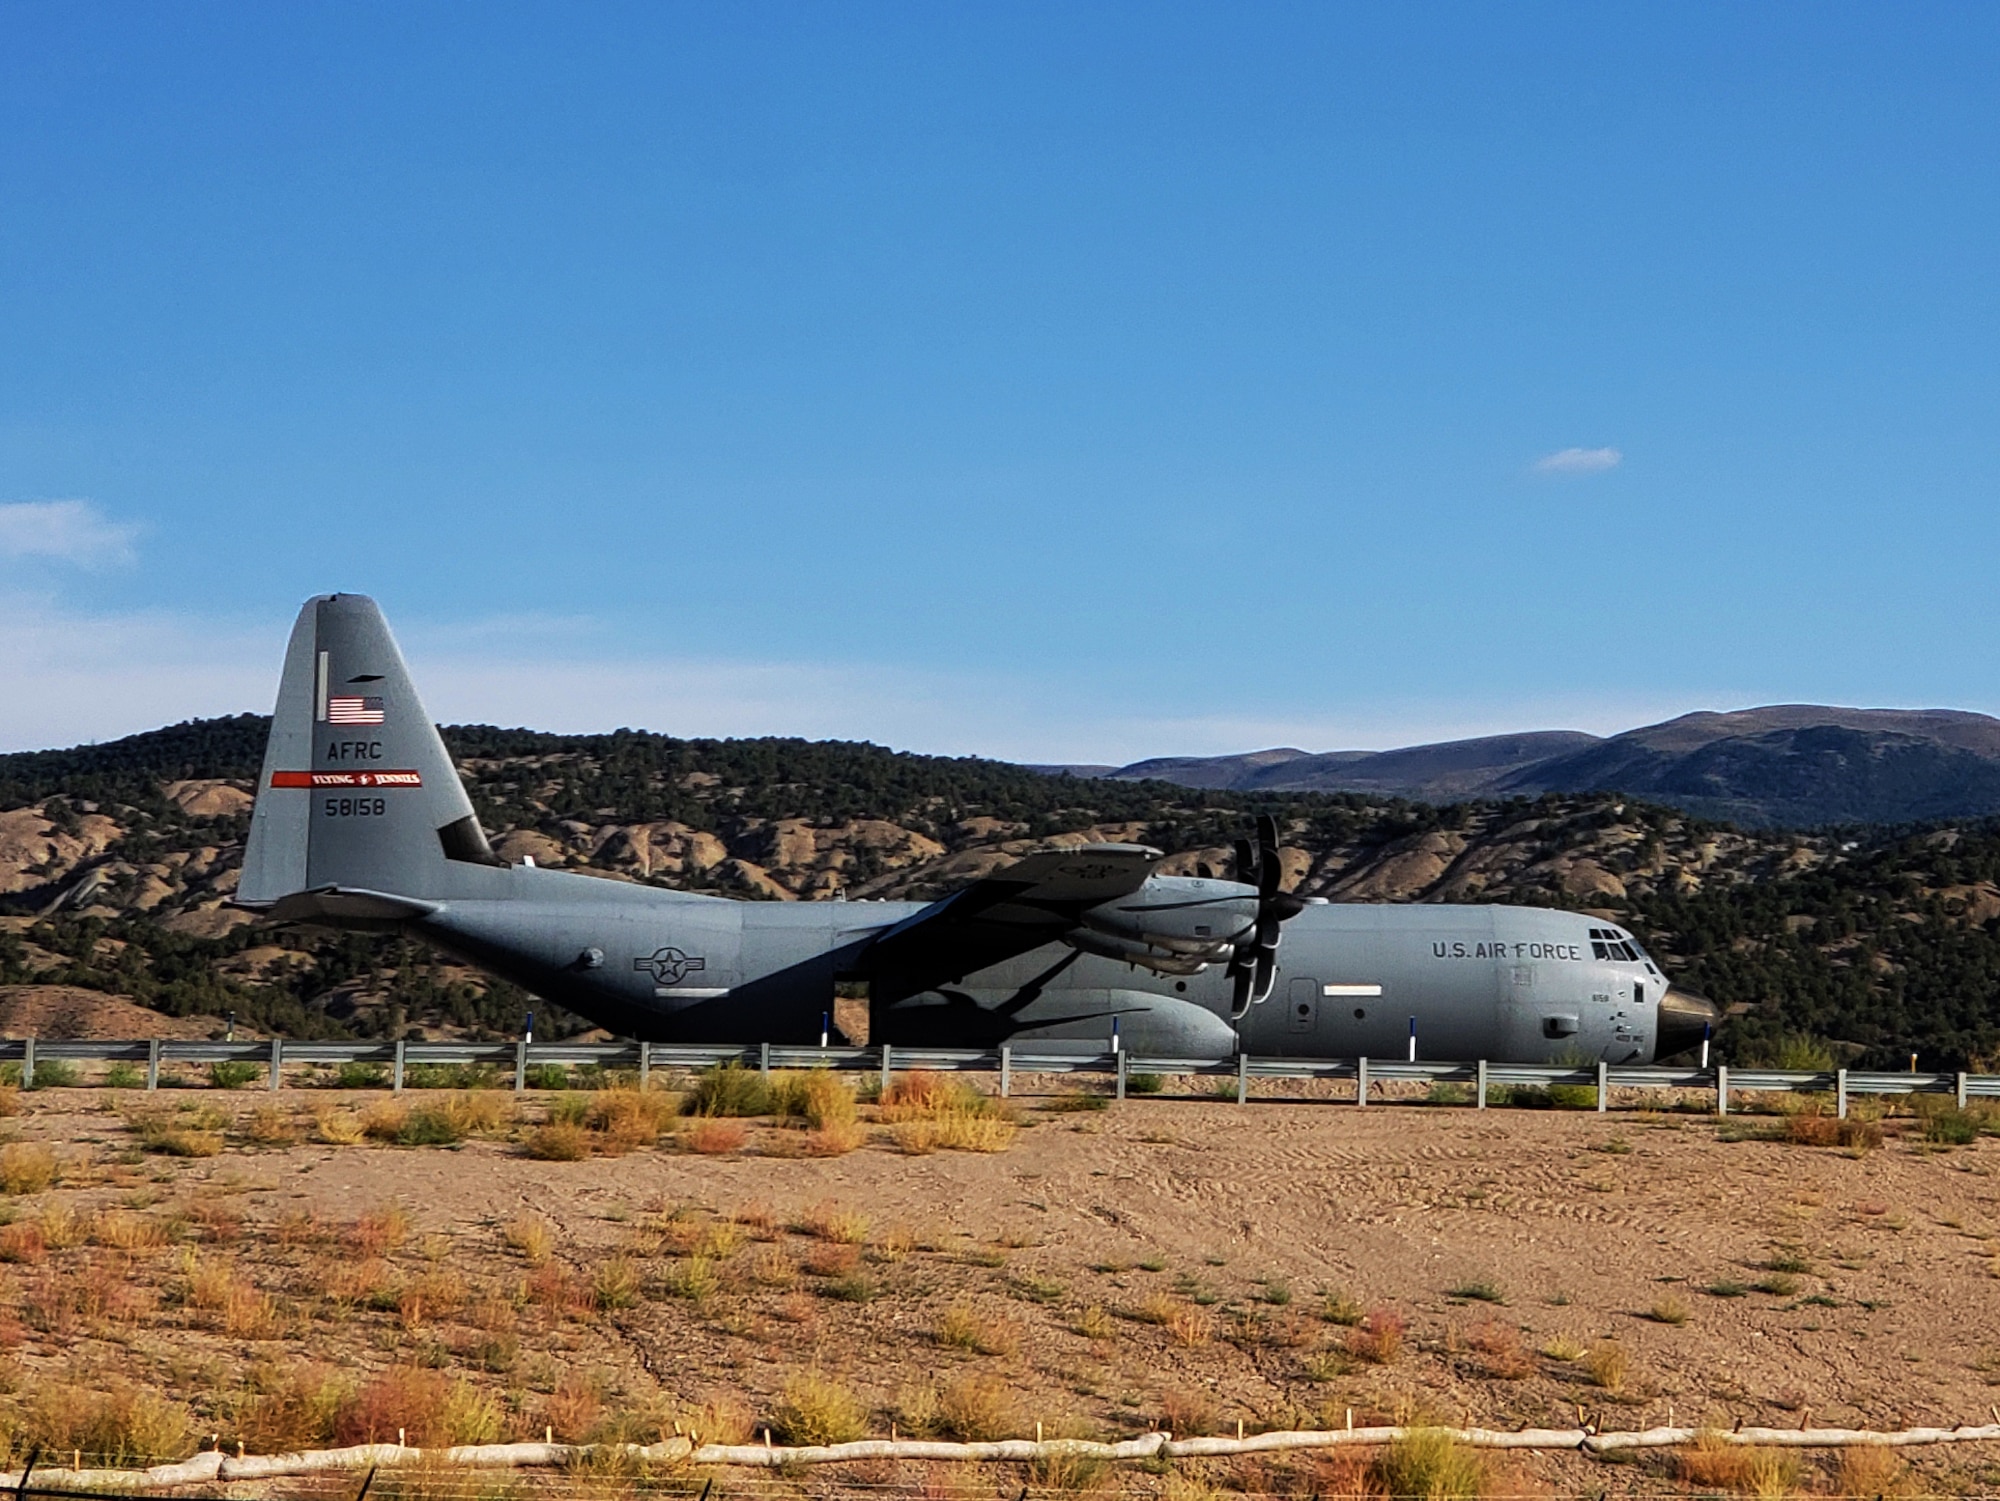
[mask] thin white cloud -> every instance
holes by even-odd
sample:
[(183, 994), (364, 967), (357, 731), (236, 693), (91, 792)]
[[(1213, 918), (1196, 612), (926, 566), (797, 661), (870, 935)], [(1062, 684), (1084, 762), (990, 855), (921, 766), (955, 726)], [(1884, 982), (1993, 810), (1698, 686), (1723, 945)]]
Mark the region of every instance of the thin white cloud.
[(88, 499), (0, 502), (0, 557), (48, 559), (85, 566), (130, 562), (134, 556), (133, 543), (138, 530), (135, 526), (111, 521)]
[(1616, 467), (1621, 463), (1623, 455), (1619, 449), (1607, 446), (1594, 448), (1570, 447), (1549, 454), (1535, 461), (1532, 468), (1535, 473), (1565, 476), (1576, 476), (1600, 473)]

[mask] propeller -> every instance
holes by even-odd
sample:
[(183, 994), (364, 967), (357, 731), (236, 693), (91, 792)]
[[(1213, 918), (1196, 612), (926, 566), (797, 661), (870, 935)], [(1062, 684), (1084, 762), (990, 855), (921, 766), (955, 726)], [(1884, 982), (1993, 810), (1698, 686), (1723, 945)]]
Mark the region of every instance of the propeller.
[(1282, 871), (1275, 818), (1265, 813), (1256, 819), (1256, 844), (1245, 838), (1234, 842), (1234, 879), (1258, 890), (1257, 917), (1248, 937), (1234, 948), (1227, 972), (1233, 983), (1232, 1020), (1240, 1019), (1252, 1005), (1262, 1004), (1271, 994), (1275, 982), (1276, 958), (1283, 923), (1301, 911), (1313, 900), (1280, 890)]

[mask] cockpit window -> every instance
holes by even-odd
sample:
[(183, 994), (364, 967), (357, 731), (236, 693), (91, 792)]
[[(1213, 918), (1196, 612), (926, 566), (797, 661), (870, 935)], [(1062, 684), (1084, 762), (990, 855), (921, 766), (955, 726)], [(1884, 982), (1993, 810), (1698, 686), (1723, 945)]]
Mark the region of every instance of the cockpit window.
[(1615, 929), (1591, 928), (1589, 934), (1594, 958), (1602, 960), (1615, 960), (1623, 962), (1640, 962), (1644, 957), (1635, 944), (1622, 937)]

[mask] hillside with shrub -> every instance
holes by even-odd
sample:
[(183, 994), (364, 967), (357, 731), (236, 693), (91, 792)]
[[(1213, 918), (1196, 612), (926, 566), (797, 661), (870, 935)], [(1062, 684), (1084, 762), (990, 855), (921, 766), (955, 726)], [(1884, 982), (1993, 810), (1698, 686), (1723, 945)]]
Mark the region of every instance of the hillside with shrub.
[[(509, 859), (750, 900), (932, 899), (1050, 841), (1138, 840), (1170, 851), (1169, 871), (1227, 865), (1229, 842), (1261, 811), (1279, 818), (1288, 880), (1304, 892), (1350, 901), (1477, 901), (1560, 906), (1608, 914), (1636, 929), (1674, 980), (1738, 1010), (1719, 1043), (1724, 1059), (1756, 1062), (1820, 1052), (1858, 1065), (1991, 1066), (2000, 1053), (2000, 827), (1990, 821), (1811, 834), (1745, 830), (1610, 794), (1573, 794), (1435, 804), (1356, 794), (1260, 793), (1054, 776), (999, 762), (906, 755), (871, 745), (786, 739), (688, 740), (636, 732), (581, 737), (465, 725), (444, 730), (496, 849)], [(123, 998), (172, 1018), (237, 1017), (243, 1028), (301, 1037), (512, 1035), (532, 1006), (542, 1036), (577, 1032), (585, 1025), (400, 938), (274, 929), (225, 904), (235, 885), (267, 720), (244, 716), (184, 724), (102, 745), (0, 757), (0, 990), (57, 986)]]

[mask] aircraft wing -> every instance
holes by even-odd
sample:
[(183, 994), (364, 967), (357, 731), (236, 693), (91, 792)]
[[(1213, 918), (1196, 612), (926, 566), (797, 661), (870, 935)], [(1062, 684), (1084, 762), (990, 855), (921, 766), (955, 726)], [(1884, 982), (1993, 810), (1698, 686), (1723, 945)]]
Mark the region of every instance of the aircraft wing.
[(954, 982), (972, 972), (1049, 943), (1075, 927), (1083, 911), (1137, 891), (1163, 853), (1145, 845), (1099, 844), (1030, 855), (921, 910), (877, 936), (861, 954), (859, 968), (867, 974), (893, 980), (905, 991)]

